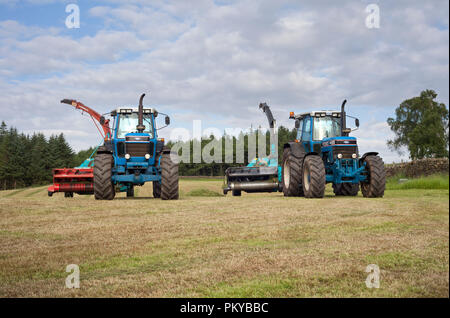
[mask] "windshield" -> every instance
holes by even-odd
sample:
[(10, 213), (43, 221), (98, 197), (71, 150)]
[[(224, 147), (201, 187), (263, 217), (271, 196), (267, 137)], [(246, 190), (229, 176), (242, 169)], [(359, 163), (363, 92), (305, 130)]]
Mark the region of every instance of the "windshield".
[(313, 140), (322, 140), (325, 138), (333, 137), (337, 137), (341, 135), (340, 126), (340, 119), (335, 117), (325, 116), (327, 117), (315, 117), (314, 120), (313, 136)]
[[(131, 114), (119, 114), (119, 120), (118, 125), (117, 138), (125, 138), (125, 135), (129, 133), (133, 133), (137, 132), (136, 126), (138, 125), (138, 113), (133, 113)], [(143, 117), (144, 118), (143, 123), (145, 127), (144, 133), (148, 133), (153, 139), (153, 130), (152, 119), (151, 114), (144, 114)]]

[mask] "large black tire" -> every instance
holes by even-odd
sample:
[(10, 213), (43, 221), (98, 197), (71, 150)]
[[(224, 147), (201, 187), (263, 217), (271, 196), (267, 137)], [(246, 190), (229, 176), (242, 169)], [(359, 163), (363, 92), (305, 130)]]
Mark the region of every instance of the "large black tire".
[(241, 191), (239, 190), (232, 190), (232, 196), (241, 196)]
[(386, 174), (383, 160), (379, 156), (369, 155), (363, 160), (366, 164), (366, 173), (368, 181), (366, 182), (361, 182), (361, 190), (364, 197), (371, 198), (383, 197), (385, 189)]
[(94, 195), (96, 200), (113, 200), (115, 196), (115, 190), (114, 185), (112, 181), (112, 169), (114, 162), (112, 155), (108, 154), (97, 154), (94, 160)]
[(334, 184), (333, 182), (333, 191), (336, 196), (355, 196), (358, 194), (359, 190), (359, 184), (348, 183)]
[(306, 198), (323, 198), (324, 196), (326, 183), (325, 168), (324, 164), (320, 156), (316, 155), (308, 155), (304, 160), (302, 177), (302, 181), (303, 191)]
[(161, 183), (157, 181), (153, 181), (153, 197), (156, 198), (160, 198), (161, 196)]
[(134, 197), (135, 195), (134, 186), (131, 186), (131, 187), (127, 189), (127, 197)]
[(284, 196), (291, 197), (300, 196), (304, 196), (303, 191), (301, 183), (302, 170), (303, 158), (298, 158), (293, 155), (290, 148), (286, 148), (283, 153), (282, 178), (282, 189)]
[(161, 158), (161, 199), (166, 200), (177, 200), (179, 197), (179, 183), (178, 164), (173, 162), (171, 159), (171, 153), (164, 153)]

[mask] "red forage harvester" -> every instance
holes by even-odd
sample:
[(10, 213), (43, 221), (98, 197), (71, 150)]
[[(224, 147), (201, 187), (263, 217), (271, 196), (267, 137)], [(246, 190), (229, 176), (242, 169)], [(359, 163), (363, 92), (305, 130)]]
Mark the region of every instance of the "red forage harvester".
[[(48, 195), (51, 196), (57, 192), (63, 192), (66, 197), (73, 197), (74, 193), (82, 195), (90, 195), (94, 194), (93, 168), (94, 160), (92, 156), (84, 162), (80, 167), (72, 168), (59, 168), (53, 169), (53, 185), (48, 187)], [(111, 133), (108, 120), (92, 109), (75, 100), (64, 99), (60, 102), (63, 103), (68, 104), (80, 110), (89, 114), (104, 140), (110, 140), (111, 136)], [(97, 123), (98, 122), (102, 128), (103, 134)]]

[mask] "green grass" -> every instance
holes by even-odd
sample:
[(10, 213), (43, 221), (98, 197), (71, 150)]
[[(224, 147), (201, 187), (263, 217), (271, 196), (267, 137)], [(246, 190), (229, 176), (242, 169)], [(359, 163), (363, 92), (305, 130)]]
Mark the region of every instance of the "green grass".
[(449, 175), (434, 175), (430, 176), (411, 179), (407, 178), (409, 180), (400, 184), (399, 179), (406, 178), (402, 175), (398, 175), (387, 179), (386, 190), (398, 190), (421, 189), (427, 189), (429, 190), (433, 189), (444, 190), (449, 189)]
[(200, 188), (202, 189), (196, 189), (191, 191), (187, 193), (187, 196), (198, 197), (218, 197), (222, 196), (220, 193), (207, 189)]
[[(153, 199), (151, 183), (139, 188), (139, 200), (128, 199), (121, 192), (116, 200), (99, 203), (93, 196), (78, 196), (66, 200), (61, 193), (49, 198), (43, 188), (29, 189), (23, 192), (8, 191), (4, 194), (16, 193), (11, 197), (0, 196), (0, 297), (275, 297), (448, 297), (449, 243), (449, 189), (435, 189), (387, 190), (383, 198), (368, 199), (361, 196), (336, 198), (328, 184), (325, 199), (313, 200), (300, 197), (285, 198), (282, 193), (264, 193), (246, 194), (241, 197), (222, 196), (222, 181), (180, 179), (181, 199), (176, 201)], [(79, 264), (81, 289), (64, 288), (67, 264)], [(366, 288), (366, 267), (370, 264), (379, 265), (381, 274), (379, 290)]]

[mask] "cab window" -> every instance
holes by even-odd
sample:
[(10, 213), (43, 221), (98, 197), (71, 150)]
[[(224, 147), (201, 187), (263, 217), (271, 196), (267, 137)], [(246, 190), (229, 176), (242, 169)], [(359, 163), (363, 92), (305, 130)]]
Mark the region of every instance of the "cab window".
[(309, 141), (311, 138), (311, 119), (312, 118), (308, 117), (303, 120), (304, 124), (302, 136), (301, 140), (304, 141)]
[[(132, 113), (130, 114), (119, 114), (117, 133), (117, 138), (121, 139), (125, 138), (125, 135), (129, 133), (133, 133), (137, 132), (136, 126), (138, 125), (138, 113)], [(144, 114), (143, 119), (143, 123), (145, 127), (144, 133), (150, 134), (150, 137), (153, 138), (153, 131), (152, 118), (151, 114)]]

